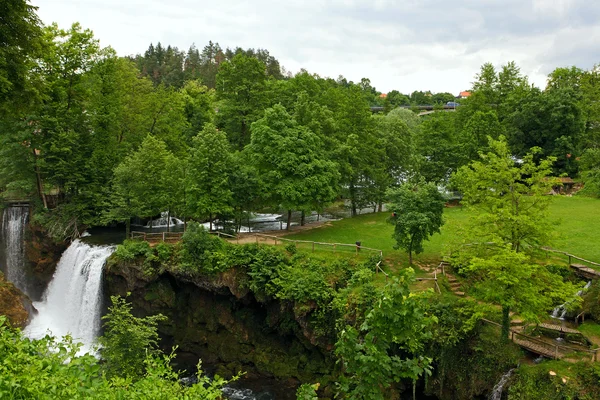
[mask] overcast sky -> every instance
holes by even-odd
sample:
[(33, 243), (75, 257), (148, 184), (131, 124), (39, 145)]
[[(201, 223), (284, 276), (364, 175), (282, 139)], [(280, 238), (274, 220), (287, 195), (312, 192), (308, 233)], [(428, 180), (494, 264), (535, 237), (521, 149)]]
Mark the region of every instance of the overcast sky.
[(121, 55), (143, 53), (151, 42), (159, 42), (187, 50), (193, 42), (200, 50), (211, 40), (224, 47), (265, 48), (287, 69), (295, 73), (301, 68), (320, 75), (336, 78), (341, 75), (355, 82), (366, 76), (379, 91), (386, 92), (395, 89), (408, 93), (417, 90), (447, 91), (455, 94), (470, 87), (474, 76), (485, 61), (499, 66), (513, 59), (533, 84), (544, 88), (547, 74), (557, 67), (574, 65), (587, 70), (600, 61), (600, 1), (592, 0), (279, 0), (31, 0), (32, 4), (39, 7), (38, 14), (45, 24), (56, 22), (65, 29), (75, 20), (93, 31), (103, 46), (111, 46)]

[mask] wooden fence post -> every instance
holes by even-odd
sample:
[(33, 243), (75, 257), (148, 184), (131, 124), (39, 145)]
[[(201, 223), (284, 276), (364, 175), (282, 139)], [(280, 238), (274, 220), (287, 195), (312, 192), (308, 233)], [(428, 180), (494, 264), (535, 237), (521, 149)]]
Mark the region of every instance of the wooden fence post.
[(162, 235), (162, 241), (165, 242), (165, 232), (163, 232)]

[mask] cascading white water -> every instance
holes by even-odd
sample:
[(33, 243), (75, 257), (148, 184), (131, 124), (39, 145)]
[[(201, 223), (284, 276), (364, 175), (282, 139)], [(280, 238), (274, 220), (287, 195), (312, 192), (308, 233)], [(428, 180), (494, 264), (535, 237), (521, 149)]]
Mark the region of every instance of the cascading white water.
[(511, 369), (501, 377), (501, 378), (496, 384), (493, 388), (490, 396), (490, 400), (501, 400), (504, 387), (514, 370), (515, 369)]
[(4, 243), (4, 251), (5, 257), (3, 269), (4, 269), (6, 278), (25, 294), (30, 295), (30, 284), (25, 267), (25, 253), (24, 249), (25, 229), (29, 215), (29, 208), (21, 206), (9, 206), (3, 211), (2, 228), (2, 236)]
[(70, 334), (75, 341), (83, 344), (82, 351), (89, 351), (98, 335), (101, 326), (102, 288), (102, 275), (105, 262), (115, 249), (113, 246), (91, 246), (76, 239), (69, 247), (61, 257), (54, 275), (40, 302), (33, 303), (38, 313), (24, 331), (27, 336), (34, 338), (40, 338), (49, 333), (58, 338)]
[[(554, 308), (551, 317), (557, 319), (564, 320), (566, 316), (568, 311), (568, 306), (572, 303), (572, 299)], [(592, 281), (588, 281), (587, 283), (582, 290), (579, 290), (576, 294), (576, 296), (581, 296), (588, 290), (592, 283)]]
[(168, 216), (168, 212), (162, 212), (160, 218), (155, 220), (150, 221), (146, 224), (145, 228), (159, 228), (171, 226), (182, 225), (185, 223), (179, 219), (174, 217)]

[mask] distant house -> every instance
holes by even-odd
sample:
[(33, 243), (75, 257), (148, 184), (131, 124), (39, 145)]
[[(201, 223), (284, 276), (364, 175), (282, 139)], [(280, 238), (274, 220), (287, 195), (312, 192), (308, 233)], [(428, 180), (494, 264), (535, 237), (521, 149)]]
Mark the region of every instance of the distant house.
[(387, 94), (386, 93), (382, 93), (378, 96), (382, 99), (383, 99), (387, 98)]
[(458, 98), (463, 99), (468, 98), (471, 94), (471, 92), (467, 91), (461, 91), (459, 94)]

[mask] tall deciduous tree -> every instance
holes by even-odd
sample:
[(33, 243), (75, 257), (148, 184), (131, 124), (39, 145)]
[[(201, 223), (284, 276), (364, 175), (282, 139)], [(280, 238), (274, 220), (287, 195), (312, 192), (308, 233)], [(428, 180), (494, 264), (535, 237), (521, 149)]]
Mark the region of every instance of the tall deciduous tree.
[(168, 165), (168, 160), (171, 155), (163, 142), (149, 135), (144, 141), (138, 150), (130, 155), (114, 169), (113, 189), (110, 208), (105, 216), (106, 220), (126, 221), (128, 236), (130, 228), (130, 219), (135, 216), (144, 217), (153, 217), (166, 209), (168, 205), (167, 198), (170, 194), (170, 183), (163, 181), (164, 172)]
[(217, 118), (219, 127), (223, 127), (228, 134), (231, 142), (236, 148), (241, 149), (250, 142), (250, 125), (259, 118), (264, 108), (266, 81), (265, 65), (255, 58), (239, 54), (220, 65), (216, 84), (217, 98), (220, 102)]
[(408, 252), (410, 265), (412, 262), (412, 253), (420, 254), (423, 250), (423, 242), (435, 233), (439, 233), (443, 222), (444, 197), (433, 183), (415, 185), (409, 182), (396, 189), (388, 190), (387, 196), (390, 203), (389, 208), (393, 214), (387, 221), (394, 225), (394, 232), (392, 236), (396, 241), (395, 249), (402, 248)]
[(490, 152), (480, 155), (481, 159), (461, 168), (453, 179), (464, 195), (463, 202), (476, 210), (477, 215), (473, 220), (472, 231), (477, 240), (507, 244), (516, 252), (522, 251), (525, 245), (537, 246), (546, 244), (551, 230), (547, 212), (551, 199), (547, 194), (551, 189), (554, 180), (547, 178), (551, 175), (554, 158), (548, 157), (536, 163), (535, 156), (540, 150), (535, 148), (520, 161), (516, 161), (510, 152), (506, 139), (502, 135), (499, 140), (490, 139)]
[(37, 84), (42, 83), (33, 77), (32, 71), (35, 64), (35, 58), (40, 55), (42, 30), (40, 21), (35, 12), (38, 8), (29, 4), (28, 0), (5, 0), (0, 5), (0, 117), (5, 112), (23, 112), (31, 106), (35, 99), (39, 100)]
[(474, 283), (474, 295), (482, 300), (502, 306), (502, 337), (505, 342), (508, 338), (510, 323), (510, 312), (514, 311), (529, 321), (538, 321), (539, 317), (546, 314), (554, 306), (563, 302), (576, 291), (575, 286), (569, 283), (564, 283), (560, 275), (551, 273), (545, 266), (534, 263), (527, 255), (515, 251), (511, 245), (489, 249), (485, 257), (475, 257), (459, 269), (463, 273), (468, 275)]
[(288, 222), (287, 227), (289, 230), (291, 211), (295, 209), (307, 211), (320, 209), (333, 200), (337, 193), (338, 172), (335, 164), (324, 156), (322, 144), (317, 135), (304, 126), (299, 126), (282, 105), (278, 105), (265, 111), (265, 116), (252, 125), (252, 140), (249, 148), (267, 191), (266, 196), (269, 203), (275, 206), (279, 205), (288, 210)]
[(208, 122), (193, 140), (189, 163), (188, 188), (187, 193), (189, 197), (188, 203), (194, 216), (201, 218), (208, 218), (210, 222), (210, 228), (212, 231), (212, 222), (215, 216), (219, 214), (230, 212), (232, 208), (232, 193), (229, 182), (229, 175), (233, 161), (226, 135), (224, 132), (217, 130), (213, 124)]

